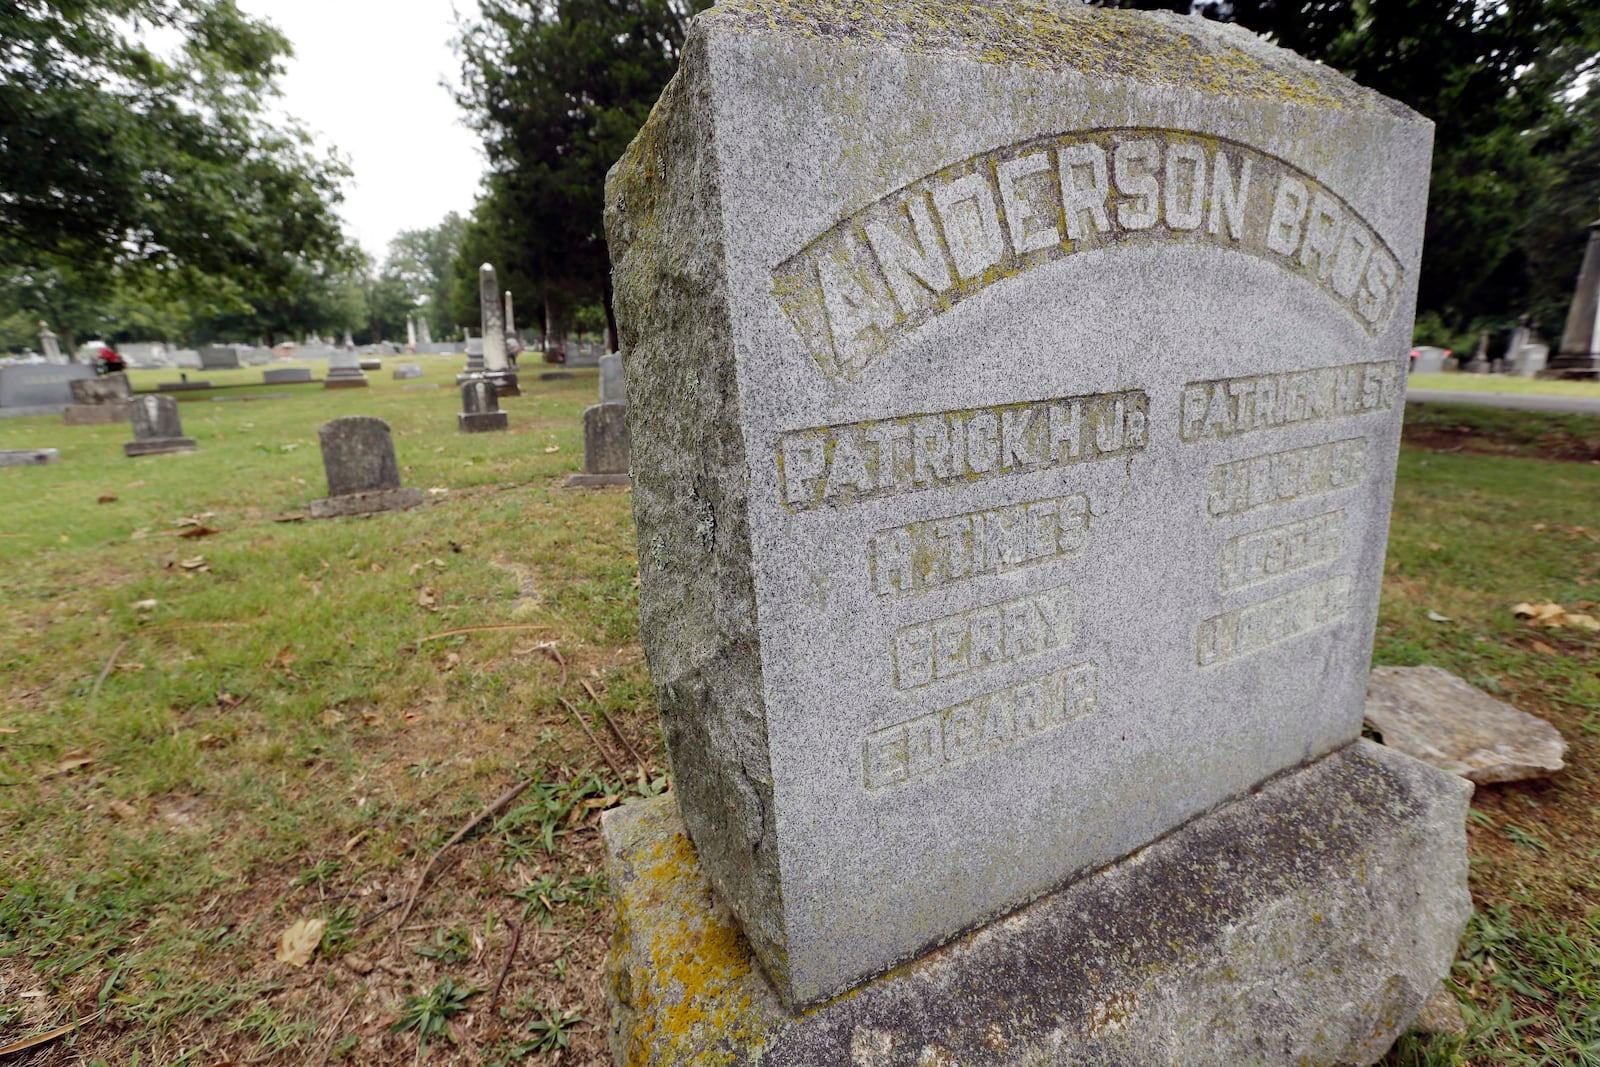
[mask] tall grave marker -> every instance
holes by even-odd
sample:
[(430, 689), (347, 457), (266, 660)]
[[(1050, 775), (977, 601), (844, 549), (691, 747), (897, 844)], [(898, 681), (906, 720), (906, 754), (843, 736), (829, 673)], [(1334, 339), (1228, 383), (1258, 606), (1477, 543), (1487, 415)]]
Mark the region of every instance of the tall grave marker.
[(500, 396), (520, 396), (517, 375), (509, 369), (506, 341), (506, 330), (500, 293), (494, 267), (485, 262), (480, 268), (480, 298), (483, 338), (483, 374), (494, 383)]
[(1592, 378), (1600, 375), (1600, 218), (1588, 226), (1589, 236), (1557, 354), (1549, 362), (1550, 371), (1557, 377)]
[[(642, 632), (674, 770), (674, 799), (614, 811), (604, 825), (623, 932), (614, 950), (614, 1047), (623, 1063), (686, 1063), (711, 1046), (738, 1062), (915, 1064), (1228, 1062), (1372, 1062), (1447, 970), (1466, 913), (1463, 785), (1359, 739), (1393, 485), (1429, 170), (1431, 126), (1417, 114), (1234, 27), (1161, 15), (1016, 3), (942, 4), (936, 25), (918, 4), (728, 0), (696, 18), (679, 72), (608, 182), (607, 231), (627, 370)], [(718, 944), (736, 920), (759, 965), (675, 946)], [(874, 978), (988, 922), (938, 957)], [(724, 914), (694, 892), (705, 878)]]

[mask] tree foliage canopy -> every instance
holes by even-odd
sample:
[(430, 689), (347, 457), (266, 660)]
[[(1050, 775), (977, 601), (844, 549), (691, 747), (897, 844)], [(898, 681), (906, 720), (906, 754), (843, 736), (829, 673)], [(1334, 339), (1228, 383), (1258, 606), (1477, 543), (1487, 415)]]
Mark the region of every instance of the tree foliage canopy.
[[(151, 289), (221, 307), (278, 303), (305, 284), (308, 273), (326, 276), (354, 262), (334, 209), (348, 170), (338, 159), (315, 156), (309, 136), (293, 124), (273, 124), (264, 113), (290, 44), (275, 28), (242, 15), (232, 0), (33, 0), (0, 6), (0, 259), (16, 293), (30, 291), (34, 311), (66, 315), (63, 291), (90, 303), (119, 288)], [(176, 48), (158, 52), (150, 40), (177, 40)], [(89, 324), (65, 320), (67, 331)]]
[(710, 5), (708, 0), (479, 0), (477, 18), (465, 24), (457, 43), (463, 59), (463, 88), (458, 98), (484, 142), (491, 169), (458, 263), (456, 311), (461, 321), (471, 321), (463, 312), (476, 307), (477, 265), (485, 260), (495, 263), (504, 286), (516, 292), (527, 315), (540, 303), (557, 319), (583, 303), (602, 300), (609, 308), (609, 264), (602, 229), (605, 174), (639, 129), (675, 68), (691, 14)]

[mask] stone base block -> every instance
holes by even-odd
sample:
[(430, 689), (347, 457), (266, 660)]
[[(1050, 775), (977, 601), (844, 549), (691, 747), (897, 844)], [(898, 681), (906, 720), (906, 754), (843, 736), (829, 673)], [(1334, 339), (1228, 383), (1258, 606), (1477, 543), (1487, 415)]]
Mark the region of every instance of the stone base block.
[(336, 376), (330, 375), (324, 379), (324, 389), (354, 388), (369, 387), (369, 381), (363, 372), (362, 374)]
[(546, 371), (539, 374), (539, 380), (544, 381), (573, 379), (574, 375), (567, 371)]
[(392, 489), (376, 490), (344, 494), (310, 502), (309, 511), (313, 518), (322, 518), (356, 515), (392, 510), (404, 510), (419, 505), (423, 499), (423, 491), (413, 486)]
[(125, 455), (129, 457), (192, 452), (197, 450), (197, 443), (194, 439), (186, 437), (174, 437), (131, 441), (124, 444)]
[(629, 474), (596, 474), (578, 473), (569, 476), (565, 484), (568, 487), (586, 487), (631, 486), (631, 480)]
[(126, 401), (106, 404), (73, 404), (66, 407), (63, 412), (63, 424), (68, 426), (105, 425), (131, 421)]
[(879, 1067), (1028, 1067), (1186, 1065), (1367, 1065), (1378, 1060), (1417, 1013), (1448, 970), (1470, 910), (1464, 821), (1473, 786), (1456, 776), (1361, 740), (1188, 823), (1133, 855), (799, 1016), (787, 1012), (753, 961), (748, 944), (703, 875), (670, 795), (608, 811), (602, 826), (618, 930), (608, 960), (613, 1052), (620, 1067), (756, 1064), (779, 1067), (831, 1064)]
[(497, 396), (502, 397), (522, 395), (518, 382), (518, 375), (514, 372), (490, 373), (484, 375), (496, 385)]
[(478, 413), (458, 413), (458, 431), (466, 433), (486, 432), (504, 430), (508, 428), (507, 412), (495, 411)]
[(38, 449), (0, 450), (0, 467), (36, 466), (60, 462), (59, 450), (52, 448), (40, 448)]

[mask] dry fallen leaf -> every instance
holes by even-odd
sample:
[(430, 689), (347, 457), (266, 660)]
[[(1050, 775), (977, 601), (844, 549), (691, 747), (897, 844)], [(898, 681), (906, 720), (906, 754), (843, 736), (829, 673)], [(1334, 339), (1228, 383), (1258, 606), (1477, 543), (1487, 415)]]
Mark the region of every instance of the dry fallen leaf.
[(443, 668), (442, 669), (447, 672), (455, 669), (461, 663), (461, 657), (456, 652), (451, 652), (446, 655)]
[(1531, 642), (1532, 648), (1541, 654), (1549, 656), (1553, 656), (1558, 654), (1556, 649), (1541, 641), (1535, 640)]
[(323, 919), (301, 919), (285, 929), (280, 935), (275, 960), (299, 967), (307, 966), (320, 944), (326, 925)]
[(119, 499), (115, 494), (109, 493), (103, 493), (97, 498), (97, 503), (104, 504), (115, 502)]
[(191, 539), (204, 537), (213, 535), (220, 532), (216, 529), (202, 524), (188, 527), (177, 534), (178, 537)]
[[(247, 698), (247, 696), (238, 696), (226, 691), (217, 693), (216, 700), (221, 708), (225, 710), (231, 710), (241, 705)], [(294, 659), (291, 655), (290, 662)]]
[(186, 570), (197, 570), (206, 566), (205, 557), (197, 555), (180, 561), (180, 567)]
[(147, 599), (134, 602), (132, 606), (135, 611), (148, 611), (152, 610), (158, 605), (159, 601), (155, 599)]
[(132, 531), (129, 536), (129, 540), (141, 540), (149, 537), (149, 532), (147, 528), (140, 528)]
[(15, 734), (20, 732), (20, 728), (12, 727), (0, 727), (0, 735), (11, 734)]
[(1592, 631), (1600, 631), (1600, 620), (1591, 615), (1582, 613), (1576, 613), (1566, 615), (1566, 621), (1571, 624)]
[(420, 606), (430, 611), (437, 611), (435, 591), (430, 587), (422, 587), (418, 592), (417, 601)]
[(1437, 623), (1450, 622), (1451, 619), (1430, 609), (1426, 613), (1427, 620)]
[(107, 804), (107, 812), (120, 819), (128, 820), (138, 817), (138, 811), (130, 803), (120, 800), (114, 800)]
[(74, 771), (93, 764), (97, 761), (84, 750), (75, 750), (68, 753), (52, 772), (47, 773), (42, 777), (49, 778), (68, 774)]
[(555, 453), (560, 451), (560, 445), (548, 445), (543, 450), (546, 454)]
[(1561, 604), (1550, 602), (1541, 602), (1537, 603), (1523, 602), (1514, 606), (1513, 613), (1519, 617), (1526, 618), (1530, 625), (1540, 625), (1553, 628), (1563, 626), (1568, 617)]

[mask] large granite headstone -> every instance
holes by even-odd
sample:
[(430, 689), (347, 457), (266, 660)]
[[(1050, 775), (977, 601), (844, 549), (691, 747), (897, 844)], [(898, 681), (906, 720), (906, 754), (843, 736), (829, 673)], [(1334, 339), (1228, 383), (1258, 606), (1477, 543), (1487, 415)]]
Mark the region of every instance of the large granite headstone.
[(414, 507), (423, 500), (422, 489), (402, 487), (390, 427), (384, 420), (367, 416), (350, 416), (333, 419), (319, 427), (319, 439), (328, 485), (329, 498), (312, 502), (309, 509), (312, 516), (318, 518), (363, 514)]
[(33, 413), (60, 412), (73, 401), (72, 382), (95, 378), (94, 368), (86, 364), (23, 364), (0, 368), (0, 408), (32, 409)]
[(74, 402), (63, 410), (63, 425), (101, 425), (130, 421), (128, 404), (132, 394), (125, 372), (114, 372), (103, 376), (74, 379), (69, 384)]
[[(671, 878), (707, 877), (786, 1011), (817, 1004), (1041, 897), (1164, 837), (1208, 874), (1163, 891), (1252, 904), (1244, 926), (1212, 911), (1197, 938), (1244, 965), (1196, 1029), (1254, 1052), (1204, 1062), (1271, 1062), (1270, 1048), (1305, 1063), (1371, 1062), (1445, 974), (1466, 914), (1463, 786), (1422, 765), (1361, 778), (1359, 809), (1393, 808), (1319, 875), (1314, 892), (1263, 905), (1253, 859), (1186, 825), (1208, 812), (1250, 811), (1250, 792), (1276, 776), (1339, 775), (1359, 735), (1391, 502), (1429, 171), (1431, 125), (1413, 112), (1236, 28), (1185, 17), (1016, 2), (942, 4), (935, 24), (918, 4), (727, 0), (695, 18), (678, 73), (607, 183), (607, 228), (626, 373), (640, 567), (640, 623), (691, 853), (674, 853)], [(985, 1017), (984, 974), (951, 961), (946, 993), (920, 999), (916, 1016), (955, 1030), (996, 1025), (986, 1060), (955, 1057), (860, 1016), (817, 1056), (800, 1051), (818, 1016), (792, 1016), (763, 1063), (1191, 1062), (1162, 1000), (1134, 987), (1082, 1014), (1066, 998)], [(726, 1049), (738, 1020), (719, 1032), (693, 983), (637, 971), (624, 951), (615, 963), (613, 1014), (641, 1022), (614, 1045), (624, 1063), (689, 1063), (696, 1047)], [(1343, 868), (1393, 859), (1427, 887), (1423, 904), (1373, 918)], [(1360, 976), (1304, 966), (1297, 946), (1323, 896), (1340, 900), (1337, 941), (1362, 961)], [(626, 815), (605, 822), (627, 936), (678, 944), (625, 903), (666, 885), (628, 886)], [(1059, 982), (1073, 965), (1043, 940), (1014, 956), (1034, 983)], [(1113, 931), (1139, 919), (1113, 896), (1073, 921)], [(1337, 816), (1311, 807), (1297, 837), (1338, 835)], [(1094, 1028), (1129, 1049), (1123, 1058), (1077, 1051)], [(1405, 785), (1440, 797), (1428, 836)], [(1280, 955), (1243, 951), (1275, 943), (1274, 913), (1293, 930)], [(899, 971), (865, 985), (861, 998), (903, 981)], [(1434, 842), (1426, 858), (1398, 845), (1415, 835)]]
[(1410, 373), (1425, 374), (1440, 373), (1444, 371), (1445, 360), (1450, 356), (1449, 350), (1434, 346), (1421, 346), (1414, 350), (1414, 358), (1411, 362)]
[(327, 354), (328, 368), (324, 381), (324, 389), (368, 387), (369, 382), (362, 369), (360, 356), (353, 351), (332, 350)]
[(1592, 378), (1600, 375), (1600, 218), (1588, 225), (1589, 236), (1557, 354), (1549, 360), (1549, 370), (1556, 377)]
[(461, 383), (463, 411), (458, 414), (458, 431), (470, 433), (504, 430), (508, 428), (507, 414), (499, 409), (497, 387), (487, 376), (471, 376)]
[(127, 457), (192, 452), (198, 448), (195, 440), (183, 435), (177, 400), (168, 396), (144, 395), (129, 401), (129, 411), (134, 439), (123, 446)]

